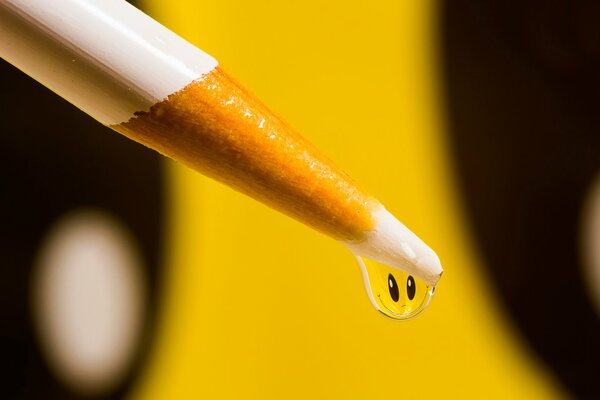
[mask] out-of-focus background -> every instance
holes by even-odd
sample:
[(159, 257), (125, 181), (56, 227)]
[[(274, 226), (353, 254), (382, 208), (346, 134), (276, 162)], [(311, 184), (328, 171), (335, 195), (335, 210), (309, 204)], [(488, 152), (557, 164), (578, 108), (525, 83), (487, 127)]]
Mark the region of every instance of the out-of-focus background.
[(600, 352), (600, 112), (600, 7), (596, 2), (470, 1), (316, 1), (144, 0), (134, 4), (209, 53), (374, 194), (437, 252), (446, 270), (431, 307), (419, 318), (401, 324), (384, 318), (368, 303), (357, 264), (341, 245), (265, 207), (113, 133), (4, 62), (0, 66), (0, 113), (2, 120), (0, 171), (0, 397), (14, 399), (112, 399), (499, 398), (600, 398), (597, 375)]

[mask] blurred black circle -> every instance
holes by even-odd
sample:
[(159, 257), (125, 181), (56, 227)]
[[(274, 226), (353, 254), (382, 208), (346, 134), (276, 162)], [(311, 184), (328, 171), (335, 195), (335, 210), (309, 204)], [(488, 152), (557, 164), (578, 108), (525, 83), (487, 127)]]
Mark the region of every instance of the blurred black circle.
[(532, 349), (577, 398), (600, 398), (600, 391), (596, 383), (597, 361), (600, 357), (600, 318), (595, 312), (587, 292), (580, 245), (581, 218), (586, 196), (600, 168), (600, 52), (600, 8), (597, 2), (556, 0), (547, 2), (521, 1), (458, 0), (444, 2), (441, 35), (451, 141), (467, 210), (492, 283), (512, 318)]

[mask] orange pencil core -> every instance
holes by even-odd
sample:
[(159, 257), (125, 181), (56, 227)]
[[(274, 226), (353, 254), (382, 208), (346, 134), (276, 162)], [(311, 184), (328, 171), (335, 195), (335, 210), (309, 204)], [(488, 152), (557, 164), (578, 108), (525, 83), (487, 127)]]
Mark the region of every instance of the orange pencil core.
[(338, 168), (312, 145), (221, 69), (218, 67), (154, 106), (147, 112), (138, 112), (127, 122), (111, 126), (115, 130), (214, 179), (222, 182), (338, 240), (360, 240), (364, 232), (375, 229), (372, 211), (380, 207), (380, 203), (361, 189), (347, 174)]

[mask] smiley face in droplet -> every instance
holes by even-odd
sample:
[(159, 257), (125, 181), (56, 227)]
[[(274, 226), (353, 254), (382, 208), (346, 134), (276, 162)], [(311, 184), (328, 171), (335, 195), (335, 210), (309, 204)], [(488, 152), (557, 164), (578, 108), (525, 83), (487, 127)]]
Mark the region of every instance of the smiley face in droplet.
[[(387, 274), (387, 285), (388, 289), (387, 294), (383, 291), (377, 293), (377, 296), (383, 306), (390, 312), (396, 314), (401, 314), (410, 313), (414, 308), (413, 302), (417, 293), (417, 286), (414, 278), (401, 271), (396, 271)], [(396, 276), (398, 276), (402, 286), (399, 286)]]
[(369, 259), (357, 258), (362, 271), (365, 284), (370, 300), (378, 311), (391, 318), (396, 319), (406, 319), (414, 317), (424, 310), (429, 303), (434, 291), (433, 287), (429, 286), (415, 278), (411, 275), (398, 269), (387, 266)]

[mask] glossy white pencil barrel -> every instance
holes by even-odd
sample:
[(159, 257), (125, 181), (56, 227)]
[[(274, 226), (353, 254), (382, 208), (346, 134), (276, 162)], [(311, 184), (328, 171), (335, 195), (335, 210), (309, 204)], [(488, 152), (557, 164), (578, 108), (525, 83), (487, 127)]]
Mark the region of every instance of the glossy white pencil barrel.
[(0, 56), (105, 125), (119, 124), (130, 119), (136, 111), (148, 111), (150, 107), (183, 88), (198, 77), (211, 71), (217, 66), (217, 61), (123, 0), (0, 0)]

